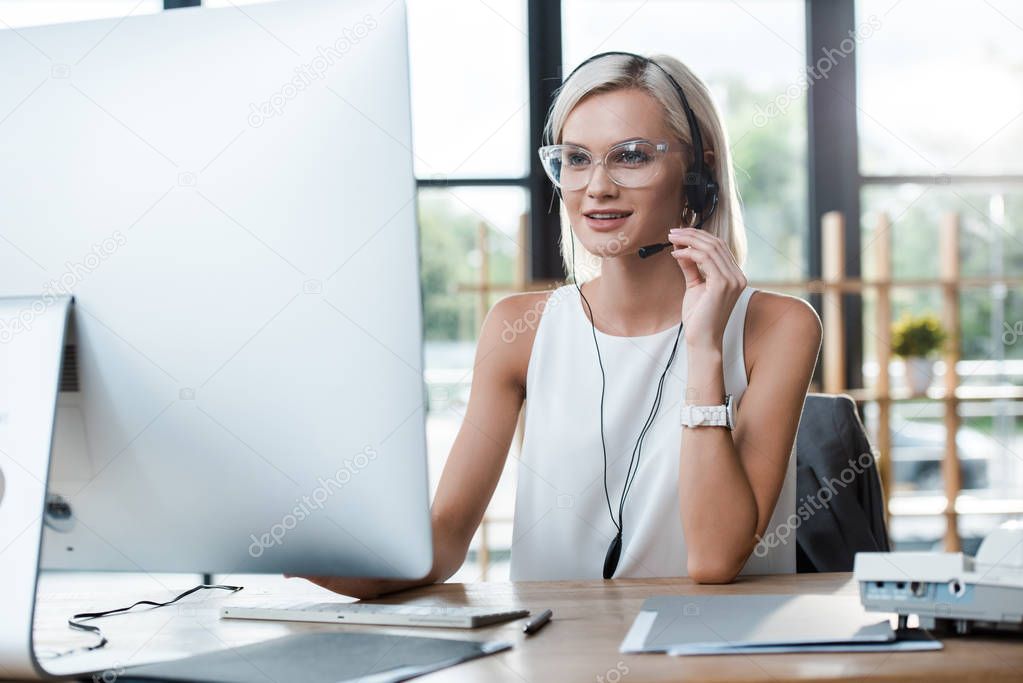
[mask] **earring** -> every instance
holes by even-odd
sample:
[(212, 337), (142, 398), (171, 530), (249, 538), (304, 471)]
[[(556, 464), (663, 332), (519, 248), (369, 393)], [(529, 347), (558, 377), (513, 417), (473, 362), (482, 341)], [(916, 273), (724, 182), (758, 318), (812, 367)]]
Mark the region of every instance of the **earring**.
[(696, 226), (698, 219), (697, 214), (687, 205), (683, 207), (681, 216), (683, 226), (692, 228)]

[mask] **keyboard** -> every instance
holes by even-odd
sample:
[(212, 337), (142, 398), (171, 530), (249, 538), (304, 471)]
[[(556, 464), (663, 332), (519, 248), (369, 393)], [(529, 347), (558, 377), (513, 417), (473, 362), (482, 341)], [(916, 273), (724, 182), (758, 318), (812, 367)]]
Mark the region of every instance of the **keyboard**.
[(417, 626), (463, 628), (476, 628), (529, 616), (529, 610), (502, 610), (491, 608), (425, 604), (382, 604), (359, 602), (348, 603), (338, 602), (317, 603), (285, 603), (258, 605), (230, 605), (221, 607), (220, 618), (364, 624), (396, 626)]

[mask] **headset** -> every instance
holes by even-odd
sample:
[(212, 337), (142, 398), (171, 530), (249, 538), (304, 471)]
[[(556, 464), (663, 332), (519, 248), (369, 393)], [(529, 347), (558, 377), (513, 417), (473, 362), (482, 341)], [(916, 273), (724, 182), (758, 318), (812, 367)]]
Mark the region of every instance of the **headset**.
[[(680, 325), (668, 361), (660, 377), (653, 404), (631, 454), (619, 503), (617, 520), (612, 509), (607, 480), (607, 458), (603, 416), (606, 379), (595, 328), (593, 312), (575, 277), (574, 237), (572, 240), (572, 278), (581, 298), (589, 311), (591, 330), (601, 373), (600, 430), (603, 455), (604, 490), (610, 516), (617, 531), (606, 552), (602, 574), (604, 579), (611, 579), (618, 566), (623, 546), (623, 516), (626, 500), (639, 467), (644, 439), (655, 418), (661, 399), (665, 378), (676, 355), (680, 339), (683, 335), (684, 321)], [(666, 75), (679, 95), (691, 133), (694, 153), (692, 168), (684, 174), (686, 209), (690, 212), (692, 227), (700, 228), (712, 214), (718, 202), (718, 185), (704, 162), (702, 138), (696, 118), (681, 87), (671, 74), (652, 59), (629, 52), (612, 51), (594, 55), (577, 66), (565, 80), (566, 85), (578, 70), (586, 64), (610, 55), (628, 56), (644, 65), (654, 65)], [(639, 256), (644, 259), (673, 245), (668, 242), (644, 246), (639, 249)], [(560, 188), (555, 185), (559, 199), (563, 200)]]
[[(691, 212), (691, 227), (701, 228), (714, 212), (719, 199), (719, 187), (704, 159), (704, 149), (701, 132), (695, 115), (682, 88), (672, 74), (654, 60), (634, 53), (621, 51), (609, 51), (592, 56), (578, 65), (563, 82), (567, 84), (579, 69), (591, 62), (612, 55), (629, 57), (645, 66), (651, 65), (657, 68), (667, 77), (677, 93), (685, 114), (690, 132), (694, 154), (692, 166), (684, 175), (683, 186), (686, 199), (686, 210)], [(638, 252), (639, 256), (644, 259), (674, 245), (668, 241), (641, 247)], [(555, 187), (559, 197), (563, 201), (560, 188)]]

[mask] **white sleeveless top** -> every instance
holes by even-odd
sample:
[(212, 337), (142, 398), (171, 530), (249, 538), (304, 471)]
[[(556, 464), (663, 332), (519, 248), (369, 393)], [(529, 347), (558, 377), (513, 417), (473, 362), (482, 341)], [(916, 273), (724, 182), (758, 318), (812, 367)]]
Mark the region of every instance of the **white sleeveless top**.
[[(616, 532), (605, 497), (600, 429), (601, 377), (590, 323), (575, 285), (563, 285), (550, 295), (537, 329), (527, 370), (524, 437), (518, 469), (510, 577), (513, 581), (586, 579), (601, 578), (605, 554)], [(688, 370), (684, 330), (665, 381), (659, 408), (644, 439), (639, 466), (624, 508), (623, 547), (615, 578), (686, 576), (687, 554), (680, 514), (678, 483), (682, 428), (679, 420)], [(677, 326), (651, 335), (623, 337), (596, 331), (605, 373), (604, 430), (607, 447), (607, 480), (615, 517), (630, 456), (654, 401), (658, 382), (679, 331)], [(724, 386), (737, 407), (747, 386), (743, 348), (744, 317), (754, 288), (747, 286), (732, 309), (723, 337)], [(744, 574), (795, 573), (795, 530), (790, 528), (789, 542), (754, 552), (742, 570)], [(781, 494), (767, 531), (790, 524), (795, 508), (795, 460), (793, 448)]]

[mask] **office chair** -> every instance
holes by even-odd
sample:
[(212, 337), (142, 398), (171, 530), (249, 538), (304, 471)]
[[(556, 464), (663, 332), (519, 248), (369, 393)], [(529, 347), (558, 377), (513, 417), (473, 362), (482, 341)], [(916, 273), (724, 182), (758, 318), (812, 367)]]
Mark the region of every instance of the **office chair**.
[(797, 511), (800, 521), (797, 530), (797, 572), (851, 572), (856, 551), (890, 551), (890, 546), (881, 483), (871, 445), (852, 398), (844, 394), (835, 395), (810, 393), (806, 397), (796, 437), (796, 467)]

